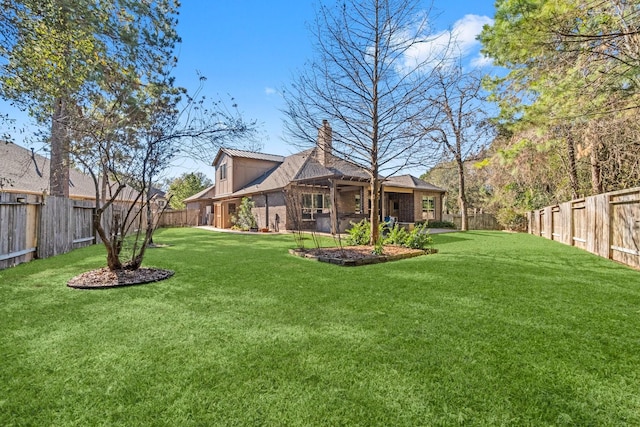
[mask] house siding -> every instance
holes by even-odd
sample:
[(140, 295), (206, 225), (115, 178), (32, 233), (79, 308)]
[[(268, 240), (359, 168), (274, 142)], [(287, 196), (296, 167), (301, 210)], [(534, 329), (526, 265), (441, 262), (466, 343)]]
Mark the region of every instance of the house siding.
[(261, 228), (268, 228), (273, 231), (279, 231), (285, 228), (286, 218), (286, 208), (285, 197), (282, 191), (263, 194), (252, 196), (255, 206), (252, 212), (257, 221), (258, 227)]
[[(216, 196), (222, 195), (229, 194), (233, 192), (233, 172), (234, 159), (226, 154), (223, 154), (218, 161), (215, 166), (216, 184), (215, 188), (215, 192)], [(221, 166), (226, 163), (226, 169), (227, 177), (224, 179), (221, 178)]]

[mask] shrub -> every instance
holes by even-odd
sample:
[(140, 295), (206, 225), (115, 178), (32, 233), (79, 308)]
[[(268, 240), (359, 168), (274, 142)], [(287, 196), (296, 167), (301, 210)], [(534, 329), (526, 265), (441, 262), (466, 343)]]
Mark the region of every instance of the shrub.
[(432, 247), (433, 241), (426, 224), (417, 224), (415, 228), (410, 232), (408, 234), (403, 245), (409, 248), (416, 249), (426, 250)]
[(514, 208), (509, 207), (507, 208), (503, 208), (498, 211), (496, 218), (500, 224), (508, 230), (513, 231), (526, 231), (527, 227), (527, 219), (525, 215), (516, 211)]
[(370, 232), (370, 223), (365, 219), (357, 223), (351, 222), (349, 223), (353, 226), (350, 229), (346, 230), (348, 234), (347, 241), (347, 245), (368, 245), (370, 240), (371, 233)]
[(408, 233), (405, 229), (397, 224), (395, 224), (388, 232), (384, 240), (384, 244), (397, 245), (404, 245), (407, 237)]
[(437, 221), (433, 220), (435, 221), (428, 221), (427, 225), (428, 225), (429, 228), (448, 228), (455, 229), (456, 227), (454, 223), (449, 221)]
[(244, 197), (242, 199), (236, 215), (232, 216), (232, 220), (233, 226), (239, 228), (240, 230), (247, 231), (253, 228), (257, 228), (257, 222), (251, 210), (255, 207), (255, 203), (250, 198)]

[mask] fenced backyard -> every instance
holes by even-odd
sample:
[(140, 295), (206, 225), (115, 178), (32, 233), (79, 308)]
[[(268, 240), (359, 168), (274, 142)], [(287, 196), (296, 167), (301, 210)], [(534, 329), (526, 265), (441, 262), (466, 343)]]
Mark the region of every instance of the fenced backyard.
[(640, 187), (631, 189), (607, 193), (570, 201), (531, 212), (529, 216), (529, 233), (583, 249), (599, 256), (617, 261), (635, 268), (640, 268)]

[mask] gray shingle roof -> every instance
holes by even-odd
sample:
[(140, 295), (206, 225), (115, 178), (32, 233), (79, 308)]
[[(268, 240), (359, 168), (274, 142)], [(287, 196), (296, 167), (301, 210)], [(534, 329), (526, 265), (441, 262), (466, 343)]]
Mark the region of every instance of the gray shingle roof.
[[(223, 197), (239, 197), (257, 193), (273, 191), (281, 189), (294, 181), (299, 183), (332, 178), (360, 181), (369, 181), (369, 176), (365, 169), (353, 163), (332, 155), (329, 163), (326, 167), (316, 160), (316, 147), (283, 158), (282, 162), (243, 188), (230, 195), (226, 195)], [(446, 191), (442, 189), (410, 175), (399, 176), (387, 178), (384, 184), (406, 188), (418, 189), (441, 192)], [(232, 155), (232, 150), (223, 149), (227, 155)]]
[[(49, 193), (50, 160), (44, 157), (16, 144), (0, 140), (0, 177), (1, 191), (36, 194)], [(69, 176), (69, 198), (95, 200), (96, 194), (93, 178), (77, 169), (70, 167)], [(140, 194), (131, 187), (126, 187), (119, 193), (118, 200), (135, 200)], [(164, 193), (155, 189), (154, 197), (164, 198)]]
[(434, 191), (439, 192), (445, 192), (446, 190), (436, 186), (416, 177), (407, 174), (407, 175), (394, 176), (386, 178), (383, 185), (424, 190)]
[[(48, 159), (16, 144), (3, 141), (0, 144), (0, 176), (4, 191), (35, 193), (49, 192), (50, 163)], [(92, 178), (76, 169), (70, 168), (69, 191), (70, 197), (95, 199), (95, 186)]]
[(214, 194), (215, 184), (211, 186), (210, 186), (199, 192), (191, 196), (184, 199), (184, 203), (189, 202), (196, 201), (202, 199), (209, 199)]

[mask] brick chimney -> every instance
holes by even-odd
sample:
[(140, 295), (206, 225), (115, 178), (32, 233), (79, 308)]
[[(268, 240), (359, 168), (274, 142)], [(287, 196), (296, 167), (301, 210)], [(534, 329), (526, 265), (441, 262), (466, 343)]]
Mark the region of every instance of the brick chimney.
[(322, 126), (318, 129), (318, 135), (316, 153), (316, 158), (323, 166), (327, 166), (331, 163), (332, 145), (332, 130), (327, 120), (323, 120)]

